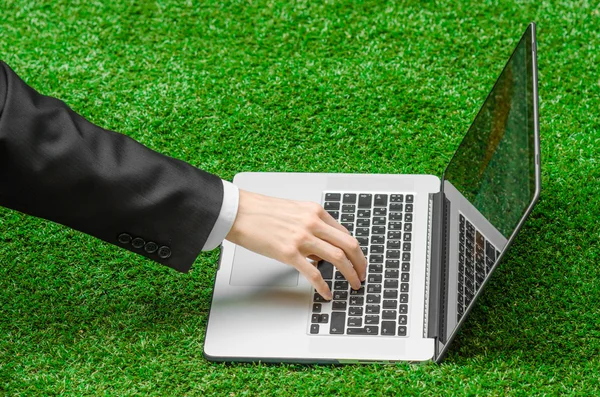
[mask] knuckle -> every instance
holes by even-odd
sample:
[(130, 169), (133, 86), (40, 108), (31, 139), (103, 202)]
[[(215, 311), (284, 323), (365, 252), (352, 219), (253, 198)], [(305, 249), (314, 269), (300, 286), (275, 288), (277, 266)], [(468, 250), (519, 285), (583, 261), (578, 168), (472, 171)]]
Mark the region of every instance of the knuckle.
[(307, 205), (308, 211), (317, 216), (321, 215), (325, 210), (324, 209), (321, 205), (313, 202), (308, 202)]
[(287, 245), (280, 248), (280, 252), (283, 257), (284, 258), (288, 261), (296, 257), (297, 252), (298, 252), (296, 248), (295, 247), (287, 246)]
[(305, 224), (309, 231), (310, 230), (314, 230), (318, 228), (320, 222), (320, 218), (311, 216), (309, 217), (307, 217), (305, 221)]
[(332, 254), (332, 258), (337, 262), (345, 262), (346, 260), (346, 256), (344, 252), (340, 249), (335, 249), (333, 253)]
[(307, 276), (308, 280), (312, 282), (313, 283), (320, 281), (321, 277), (321, 273), (316, 269), (312, 270), (310, 270), (308, 275)]
[(352, 238), (349, 243), (349, 247), (352, 251), (356, 251), (360, 250), (360, 245), (358, 241), (356, 239)]

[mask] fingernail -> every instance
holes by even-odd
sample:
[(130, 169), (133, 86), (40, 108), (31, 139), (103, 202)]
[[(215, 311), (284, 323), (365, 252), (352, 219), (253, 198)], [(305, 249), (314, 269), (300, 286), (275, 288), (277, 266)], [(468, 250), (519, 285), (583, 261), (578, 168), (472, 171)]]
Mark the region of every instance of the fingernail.
[(333, 298), (333, 296), (331, 292), (329, 292), (329, 294), (328, 292), (324, 298), (327, 300), (332, 300)]
[(361, 281), (365, 281), (366, 279), (366, 273), (363, 273), (361, 276)]

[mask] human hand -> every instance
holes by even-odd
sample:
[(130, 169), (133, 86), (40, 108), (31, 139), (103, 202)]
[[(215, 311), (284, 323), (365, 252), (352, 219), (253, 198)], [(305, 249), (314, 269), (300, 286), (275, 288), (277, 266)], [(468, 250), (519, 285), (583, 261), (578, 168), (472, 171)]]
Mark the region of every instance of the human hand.
[(303, 202), (266, 196), (246, 191), (240, 189), (240, 196), (237, 217), (226, 239), (247, 249), (290, 265), (294, 267), (310, 281), (320, 295), (327, 299), (332, 299), (332, 294), (317, 268), (307, 258), (317, 261), (323, 259), (333, 264), (349, 282), (353, 289), (359, 289), (366, 276), (366, 268), (367, 262), (356, 239), (328, 213), (318, 204), (311, 202)]

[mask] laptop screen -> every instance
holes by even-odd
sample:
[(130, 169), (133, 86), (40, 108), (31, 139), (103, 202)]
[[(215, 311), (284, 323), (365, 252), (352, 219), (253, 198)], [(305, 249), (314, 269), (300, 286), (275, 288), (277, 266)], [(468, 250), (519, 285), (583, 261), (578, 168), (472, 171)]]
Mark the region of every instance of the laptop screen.
[(536, 191), (534, 89), (534, 74), (532, 49), (533, 37), (530, 25), (516, 48), (444, 173), (444, 179), (452, 184), (502, 234), (508, 239), (516, 228), (534, 198)]

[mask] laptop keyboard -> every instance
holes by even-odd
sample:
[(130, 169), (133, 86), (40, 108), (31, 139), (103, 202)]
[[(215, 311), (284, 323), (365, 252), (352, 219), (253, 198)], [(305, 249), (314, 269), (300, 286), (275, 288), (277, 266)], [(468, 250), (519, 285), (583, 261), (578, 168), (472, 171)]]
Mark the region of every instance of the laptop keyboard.
[(353, 290), (340, 272), (330, 262), (322, 261), (317, 265), (324, 279), (332, 289), (333, 301), (325, 301), (316, 291), (313, 296), (309, 333), (315, 335), (378, 335), (408, 337), (410, 278), (413, 218), (415, 194), (389, 194), (342, 192), (327, 192), (324, 197), (324, 208), (356, 237), (364, 254), (368, 259), (367, 278), (359, 290)]
[(474, 226), (462, 213), (459, 213), (459, 264), (458, 287), (457, 318), (459, 322), (464, 313), (483, 283), (486, 277), (489, 273), (500, 253)]

